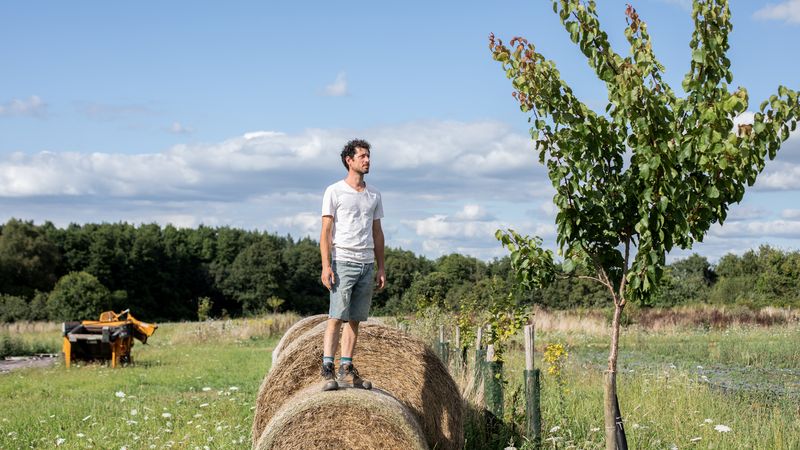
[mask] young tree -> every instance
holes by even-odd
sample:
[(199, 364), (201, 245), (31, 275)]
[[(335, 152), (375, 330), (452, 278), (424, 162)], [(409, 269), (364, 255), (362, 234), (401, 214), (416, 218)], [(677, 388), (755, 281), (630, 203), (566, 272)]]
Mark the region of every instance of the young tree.
[[(686, 249), (702, 239), (712, 224), (724, 222), (729, 205), (742, 199), (746, 187), (753, 184), (768, 158), (773, 159), (781, 144), (795, 128), (800, 107), (797, 92), (782, 86), (755, 113), (752, 123), (735, 126), (733, 119), (748, 110), (748, 94), (743, 87), (729, 92), (732, 75), (726, 54), (731, 23), (727, 0), (695, 0), (692, 13), (695, 27), (690, 43), (691, 67), (682, 84), (685, 96), (680, 98), (662, 78), (663, 66), (656, 60), (646, 25), (629, 4), (625, 34), (630, 46), (630, 55), (624, 58), (613, 51), (606, 33), (600, 28), (595, 1), (553, 0), (553, 8), (572, 39), (576, 43), (609, 92), (605, 114), (596, 113), (579, 100), (561, 77), (556, 67), (523, 38), (514, 37), (507, 46), (491, 35), (488, 43), (495, 60), (500, 62), (511, 80), (522, 111), (532, 115), (532, 135), (555, 190), (557, 237), (567, 271), (580, 263), (593, 270), (592, 278), (606, 287), (614, 303), (608, 370), (605, 383), (606, 448), (616, 449), (622, 422), (615, 412), (617, 360), (620, 316), (627, 301), (647, 301), (662, 276), (666, 253), (676, 246)], [(552, 253), (540, 248), (541, 240), (500, 232), (499, 237), (512, 251), (512, 259), (522, 282), (543, 283), (552, 279)]]

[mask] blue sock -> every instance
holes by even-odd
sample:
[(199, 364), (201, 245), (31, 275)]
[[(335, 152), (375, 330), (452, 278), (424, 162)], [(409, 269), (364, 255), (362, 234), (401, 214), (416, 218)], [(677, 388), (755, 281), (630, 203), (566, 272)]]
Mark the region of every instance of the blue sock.
[(343, 366), (347, 364), (352, 364), (352, 357), (341, 357), (340, 360), (340, 366)]
[(334, 362), (334, 357), (332, 356), (323, 356), (323, 365), (329, 363), (333, 364)]

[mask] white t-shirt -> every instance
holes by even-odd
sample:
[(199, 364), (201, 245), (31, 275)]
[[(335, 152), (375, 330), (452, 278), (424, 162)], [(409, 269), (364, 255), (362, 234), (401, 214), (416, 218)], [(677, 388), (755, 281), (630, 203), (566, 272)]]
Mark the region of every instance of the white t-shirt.
[(329, 186), (325, 191), (322, 204), (322, 216), (333, 216), (333, 225), (332, 260), (368, 263), (374, 262), (374, 243), (372, 227), (373, 221), (383, 218), (383, 210), (380, 191), (368, 184), (363, 191), (359, 192), (342, 180)]

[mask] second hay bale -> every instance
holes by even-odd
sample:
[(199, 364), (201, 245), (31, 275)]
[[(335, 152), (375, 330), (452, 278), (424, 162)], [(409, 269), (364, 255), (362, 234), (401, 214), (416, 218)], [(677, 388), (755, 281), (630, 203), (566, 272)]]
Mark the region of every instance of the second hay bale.
[(420, 450), (428, 448), (419, 425), (406, 407), (389, 395), (379, 390), (346, 389), (338, 392), (322, 392), (313, 387), (296, 394), (284, 403), (267, 425), (254, 448), (258, 450), (278, 449), (293, 450), (303, 450), (311, 448), (335, 448), (359, 450), (369, 450), (378, 448)]
[[(409, 409), (422, 429), (428, 444), (431, 448), (446, 449), (461, 449), (463, 445), (463, 403), (457, 386), (436, 354), (420, 340), (398, 330), (372, 323), (363, 323), (360, 328), (355, 361), (362, 377), (373, 382), (374, 386), (389, 393)], [(267, 424), (286, 401), (298, 391), (312, 387), (321, 388), (320, 366), (325, 325), (323, 322), (297, 338), (280, 353), (277, 362), (263, 380), (257, 399), (253, 427), (254, 444), (262, 434)]]
[(303, 318), (292, 325), (282, 336), (272, 353), (272, 368), (276, 365), (279, 355), (285, 348), (287, 346), (304, 333), (318, 325), (320, 323), (325, 322), (328, 318), (328, 314), (321, 314)]

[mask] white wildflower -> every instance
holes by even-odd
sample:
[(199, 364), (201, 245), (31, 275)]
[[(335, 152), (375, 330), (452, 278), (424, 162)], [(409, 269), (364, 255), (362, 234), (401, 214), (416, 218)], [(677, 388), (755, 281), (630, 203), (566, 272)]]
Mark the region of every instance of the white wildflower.
[(212, 388), (210, 387), (203, 387), (202, 390), (203, 392), (207, 392), (212, 390)]
[(134, 416), (138, 414), (138, 410), (136, 409), (131, 409), (130, 411), (130, 415)]
[(592, 432), (596, 432), (600, 430), (600, 428), (598, 427), (593, 427), (589, 430)]
[(712, 423), (713, 421), (712, 419), (708, 418), (707, 418), (703, 421), (706, 423)]
[(76, 434), (76, 437), (81, 438), (85, 437), (85, 434), (84, 433), (80, 433), (80, 432)]
[(553, 426), (548, 432), (552, 434), (557, 432), (562, 428), (559, 426)]
[(125, 398), (126, 396), (126, 394), (122, 391), (117, 391), (115, 394), (116, 397), (121, 398)]
[(731, 428), (725, 425), (719, 424), (714, 427), (714, 429), (717, 431), (721, 433), (726, 433), (731, 431)]
[(57, 437), (55, 443), (58, 446), (62, 445), (66, 440), (66, 439), (59, 437)]
[(164, 412), (163, 414), (162, 412), (162, 417), (167, 418), (171, 418), (172, 416), (172, 414), (168, 412)]

